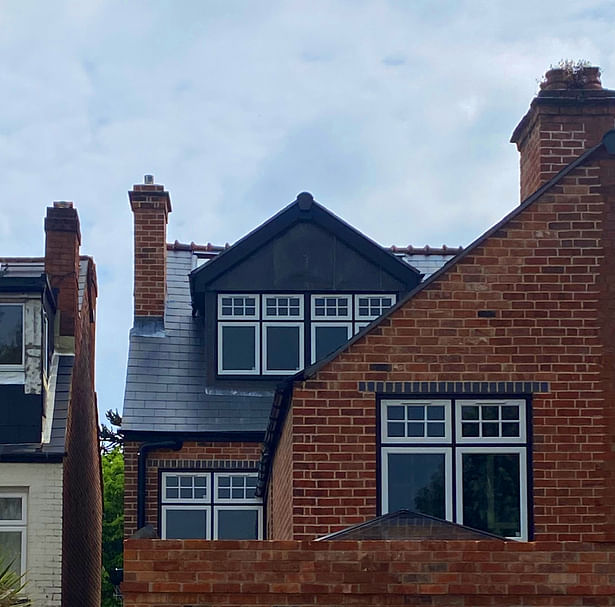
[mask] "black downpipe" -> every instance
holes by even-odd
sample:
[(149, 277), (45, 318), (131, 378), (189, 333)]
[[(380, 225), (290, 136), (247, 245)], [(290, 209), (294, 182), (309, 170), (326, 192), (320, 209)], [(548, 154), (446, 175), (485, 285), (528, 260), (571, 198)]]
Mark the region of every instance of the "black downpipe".
[(148, 442), (142, 444), (138, 452), (138, 475), (137, 480), (138, 484), (137, 491), (137, 530), (141, 529), (145, 524), (145, 502), (146, 480), (146, 464), (148, 452), (154, 449), (160, 449), (169, 448), (175, 450), (181, 449), (183, 445), (183, 441), (177, 440), (166, 440), (168, 441)]

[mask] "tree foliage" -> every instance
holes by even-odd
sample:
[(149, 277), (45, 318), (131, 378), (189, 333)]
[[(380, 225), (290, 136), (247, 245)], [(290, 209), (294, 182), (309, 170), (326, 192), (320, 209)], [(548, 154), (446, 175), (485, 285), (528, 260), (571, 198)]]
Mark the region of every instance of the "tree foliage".
[[(123, 567), (123, 553), (122, 555), (124, 524), (123, 504), (124, 496), (124, 460), (123, 456), (121, 438), (116, 431), (103, 425), (101, 432), (102, 465), (104, 489), (104, 498), (102, 548), (103, 552), (102, 607), (115, 607), (121, 604), (114, 596), (114, 588), (110, 581), (110, 577), (116, 569)], [(117, 412), (108, 411), (106, 416), (111, 425), (118, 426), (121, 422), (121, 418)]]

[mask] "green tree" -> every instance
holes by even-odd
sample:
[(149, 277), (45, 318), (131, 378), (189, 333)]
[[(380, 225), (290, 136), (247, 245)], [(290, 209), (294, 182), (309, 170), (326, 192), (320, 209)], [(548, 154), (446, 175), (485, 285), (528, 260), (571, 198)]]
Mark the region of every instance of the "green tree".
[[(104, 491), (104, 502), (102, 540), (103, 560), (102, 583), (102, 600), (101, 607), (117, 607), (120, 603), (114, 596), (114, 589), (109, 578), (117, 568), (123, 568), (123, 556), (122, 552), (124, 523), (123, 507), (124, 491), (124, 463), (121, 440), (115, 431), (103, 425), (102, 440), (102, 464)], [(106, 417), (112, 425), (119, 425), (121, 418), (117, 412), (108, 411)]]

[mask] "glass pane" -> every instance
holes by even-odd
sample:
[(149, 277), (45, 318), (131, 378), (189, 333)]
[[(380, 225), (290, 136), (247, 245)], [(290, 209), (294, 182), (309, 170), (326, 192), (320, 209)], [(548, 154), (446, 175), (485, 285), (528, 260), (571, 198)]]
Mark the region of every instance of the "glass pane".
[(167, 488), (166, 493), (166, 498), (169, 499), (175, 499), (179, 497), (179, 490), (176, 488)]
[(11, 567), (16, 574), (21, 575), (21, 547), (22, 540), (21, 531), (0, 531), (0, 552), (6, 560), (6, 564), (11, 563)]
[(183, 476), (181, 477), (180, 478), (180, 486), (183, 487), (192, 487), (192, 483), (193, 481), (192, 477), (187, 476)]
[(424, 406), (414, 406), (408, 406), (407, 410), (408, 420), (424, 420)]
[(482, 420), (497, 420), (499, 411), (498, 412), (499, 406), (482, 406)]
[(258, 510), (240, 510), (220, 509), (217, 514), (218, 516), (218, 539), (258, 539)]
[(387, 424), (387, 437), (404, 437), (404, 424), (399, 422), (397, 423), (391, 422)]
[(195, 488), (194, 493), (194, 498), (197, 499), (204, 499), (206, 496), (206, 490), (203, 488)]
[(462, 437), (479, 437), (479, 423), (462, 423)]
[(507, 537), (520, 537), (520, 469), (519, 454), (482, 454), (463, 454), (463, 524), (471, 527)]
[(204, 539), (207, 537), (206, 532), (207, 527), (206, 522), (206, 511), (193, 509), (178, 510), (166, 510), (166, 539)]
[(242, 371), (248, 370), (255, 370), (256, 364), (256, 346), (255, 327), (249, 326), (224, 326), (222, 329), (222, 369)]
[(180, 491), (180, 497), (183, 499), (192, 499), (193, 495), (192, 494), (192, 488), (181, 488)]
[(440, 422), (431, 422), (427, 424), (427, 437), (445, 437), (445, 427), (444, 423)]
[(401, 454), (388, 454), (388, 511), (393, 512), (405, 508), (445, 519), (445, 455), (438, 453), (403, 453)]
[(507, 437), (519, 437), (519, 422), (503, 422), (502, 425), (502, 436)]
[(233, 476), (235, 477), (231, 477), (231, 486), (234, 487), (243, 487), (244, 483), (244, 477), (238, 476)]
[(478, 420), (478, 406), (462, 406), (462, 420)]
[(348, 340), (348, 329), (344, 326), (318, 326), (315, 329), (316, 349), (315, 347), (316, 360), (320, 360), (337, 349)]
[(445, 420), (445, 411), (444, 406), (438, 405), (432, 405), (427, 407), (427, 420)]
[(207, 481), (206, 477), (202, 476), (198, 476), (194, 477), (194, 483), (196, 487), (206, 487)]
[(511, 405), (509, 406), (502, 406), (502, 419), (507, 420), (519, 420), (519, 407), (516, 405)]
[(499, 423), (482, 423), (482, 433), (483, 437), (499, 437)]
[(424, 423), (420, 422), (421, 423), (413, 422), (407, 424), (407, 437), (424, 437)]
[(219, 499), (229, 499), (230, 497), (230, 489), (228, 488), (219, 488), (218, 495)]
[(300, 327), (278, 326), (270, 326), (266, 328), (267, 332), (267, 341), (266, 364), (268, 370), (294, 371), (299, 369), (300, 354), (299, 350), (300, 332)]
[(231, 491), (231, 495), (232, 499), (243, 499), (244, 497), (244, 492), (243, 488), (238, 489), (234, 487)]
[(22, 318), (22, 306), (18, 305), (0, 305), (0, 364), (22, 364), (23, 323)]
[(247, 487), (256, 487), (257, 485), (257, 477), (255, 476), (250, 476), (246, 478), (246, 483)]
[(22, 510), (22, 497), (0, 497), (0, 520), (5, 521), (21, 521), (23, 517)]
[(404, 420), (404, 406), (388, 406), (387, 409), (387, 420)]
[(166, 479), (166, 483), (167, 487), (177, 487), (179, 482), (177, 476), (167, 476)]

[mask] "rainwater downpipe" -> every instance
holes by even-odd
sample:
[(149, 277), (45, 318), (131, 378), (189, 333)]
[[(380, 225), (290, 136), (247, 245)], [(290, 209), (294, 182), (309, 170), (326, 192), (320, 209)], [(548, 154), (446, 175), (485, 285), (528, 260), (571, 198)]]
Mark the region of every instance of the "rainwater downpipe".
[(137, 491), (137, 530), (141, 529), (145, 524), (145, 504), (146, 482), (146, 466), (147, 456), (149, 452), (155, 449), (170, 449), (177, 450), (181, 449), (183, 445), (183, 441), (177, 440), (166, 440), (168, 441), (149, 442), (143, 443), (140, 447), (138, 452)]

